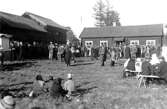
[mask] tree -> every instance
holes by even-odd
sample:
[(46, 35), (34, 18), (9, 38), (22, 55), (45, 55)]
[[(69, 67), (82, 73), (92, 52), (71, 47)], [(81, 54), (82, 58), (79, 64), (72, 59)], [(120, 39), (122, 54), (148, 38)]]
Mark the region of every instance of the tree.
[(120, 26), (121, 25), (119, 19), (119, 13), (113, 10), (110, 10), (106, 12), (105, 25), (108, 26), (114, 26), (114, 24), (115, 22), (115, 26)]
[(93, 17), (95, 17), (96, 21), (97, 21), (95, 25), (99, 27), (105, 26), (105, 10), (106, 6), (105, 5), (102, 1), (103, 0), (99, 0), (95, 5), (93, 9), (95, 11), (95, 15), (94, 13), (95, 16)]
[(120, 26), (121, 25), (119, 17), (119, 13), (117, 11), (113, 10), (113, 9), (110, 5), (109, 1), (107, 0), (106, 1), (107, 3), (106, 4), (101, 0), (99, 1), (98, 1), (94, 8), (93, 8), (95, 12), (95, 17), (96, 21), (97, 21), (95, 25), (100, 27), (105, 26), (114, 26), (114, 22), (116, 26)]

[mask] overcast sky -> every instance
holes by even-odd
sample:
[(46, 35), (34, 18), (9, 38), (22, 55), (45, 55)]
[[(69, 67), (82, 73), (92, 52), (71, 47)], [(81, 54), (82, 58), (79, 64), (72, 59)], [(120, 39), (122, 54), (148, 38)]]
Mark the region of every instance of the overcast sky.
[[(95, 23), (95, 21), (93, 17), (93, 7), (98, 0), (0, 0), (1, 5), (0, 6), (0, 11), (1, 11), (18, 15), (22, 15), (25, 12), (31, 12), (47, 18), (49, 18), (61, 25), (66, 26), (70, 26), (76, 35), (79, 36), (84, 27), (93, 27)], [(109, 0), (115, 10), (117, 10), (120, 14), (120, 20), (122, 25), (135, 25), (152, 24), (167, 23), (167, 0)]]

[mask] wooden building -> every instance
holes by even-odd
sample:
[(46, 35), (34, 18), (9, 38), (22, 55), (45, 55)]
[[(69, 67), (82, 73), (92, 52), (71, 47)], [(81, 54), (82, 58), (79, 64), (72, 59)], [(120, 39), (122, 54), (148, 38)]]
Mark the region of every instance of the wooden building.
[(41, 41), (43, 39), (47, 32), (44, 28), (40, 26), (35, 22), (26, 18), (19, 16), (15, 15), (2, 12), (0, 12), (0, 33), (4, 34), (8, 34), (12, 35), (12, 40), (27, 42), (36, 41)]
[(52, 38), (50, 39), (54, 42), (61, 44), (65, 44), (67, 39), (67, 37), (66, 33), (68, 30), (67, 28), (62, 26), (50, 19), (34, 14), (29, 12), (25, 12), (22, 16), (28, 19), (32, 20), (37, 23), (37, 24), (41, 26), (47, 30), (47, 35)]
[(121, 43), (127, 43), (127, 42), (131, 44), (145, 45), (149, 45), (162, 46), (163, 40), (162, 42), (163, 36), (163, 24), (155, 24), (151, 25), (146, 25), (132, 26), (128, 26), (110, 27), (111, 26), (98, 28), (97, 27), (87, 28), (83, 28), (85, 29), (81, 32), (80, 36), (82, 44), (82, 45), (86, 46), (90, 46), (99, 47), (102, 43), (106, 43), (106, 45), (110, 47), (111, 46), (115, 44), (119, 45)]
[[(16, 49), (12, 52), (21, 51), (25, 56), (26, 57), (38, 57), (36, 56), (27, 56), (28, 53), (28, 55), (34, 53), (32, 54), (39, 55), (39, 53), (41, 57), (47, 57), (48, 53), (48, 49), (47, 47), (50, 41), (59, 43), (60, 44), (65, 44), (66, 42), (66, 35), (67, 29), (64, 27), (56, 23), (49, 19), (33, 14), (28, 13), (28, 14), (29, 15), (25, 14), (22, 16), (15, 15), (3, 12), (0, 12), (0, 34), (8, 34), (12, 36), (9, 41), (16, 42), (17, 48), (21, 49), (20, 50), (16, 50)], [(10, 56), (10, 51), (5, 53), (5, 57), (7, 60)], [(19, 42), (21, 46), (23, 42), (23, 47), (21, 48), (17, 47)], [(30, 50), (24, 50), (27, 49), (27, 45), (29, 49)], [(19, 53), (18, 53), (14, 56), (16, 57)], [(5, 42), (7, 44), (11, 42)], [(32, 17), (27, 17), (30, 16)]]

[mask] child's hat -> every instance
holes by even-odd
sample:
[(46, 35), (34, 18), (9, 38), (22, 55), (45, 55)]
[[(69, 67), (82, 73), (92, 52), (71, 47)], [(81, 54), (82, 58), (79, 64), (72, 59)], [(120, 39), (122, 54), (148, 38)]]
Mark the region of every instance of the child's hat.
[(141, 58), (137, 58), (136, 60), (137, 62), (141, 62)]
[(72, 74), (70, 72), (67, 76), (68, 79), (71, 79), (72, 78)]

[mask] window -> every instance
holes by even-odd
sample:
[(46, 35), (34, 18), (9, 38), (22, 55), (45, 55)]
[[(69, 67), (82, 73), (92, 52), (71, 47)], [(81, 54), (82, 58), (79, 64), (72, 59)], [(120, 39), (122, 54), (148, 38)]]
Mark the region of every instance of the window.
[(100, 42), (100, 46), (105, 45), (108, 47), (108, 41), (106, 40), (101, 40)]
[(154, 40), (146, 40), (146, 45), (150, 45), (155, 46), (156, 45), (156, 41)]
[(130, 40), (130, 45), (139, 45), (139, 40)]
[(93, 46), (93, 41), (85, 41), (85, 47), (90, 48)]
[(2, 46), (2, 37), (0, 37), (0, 49)]

